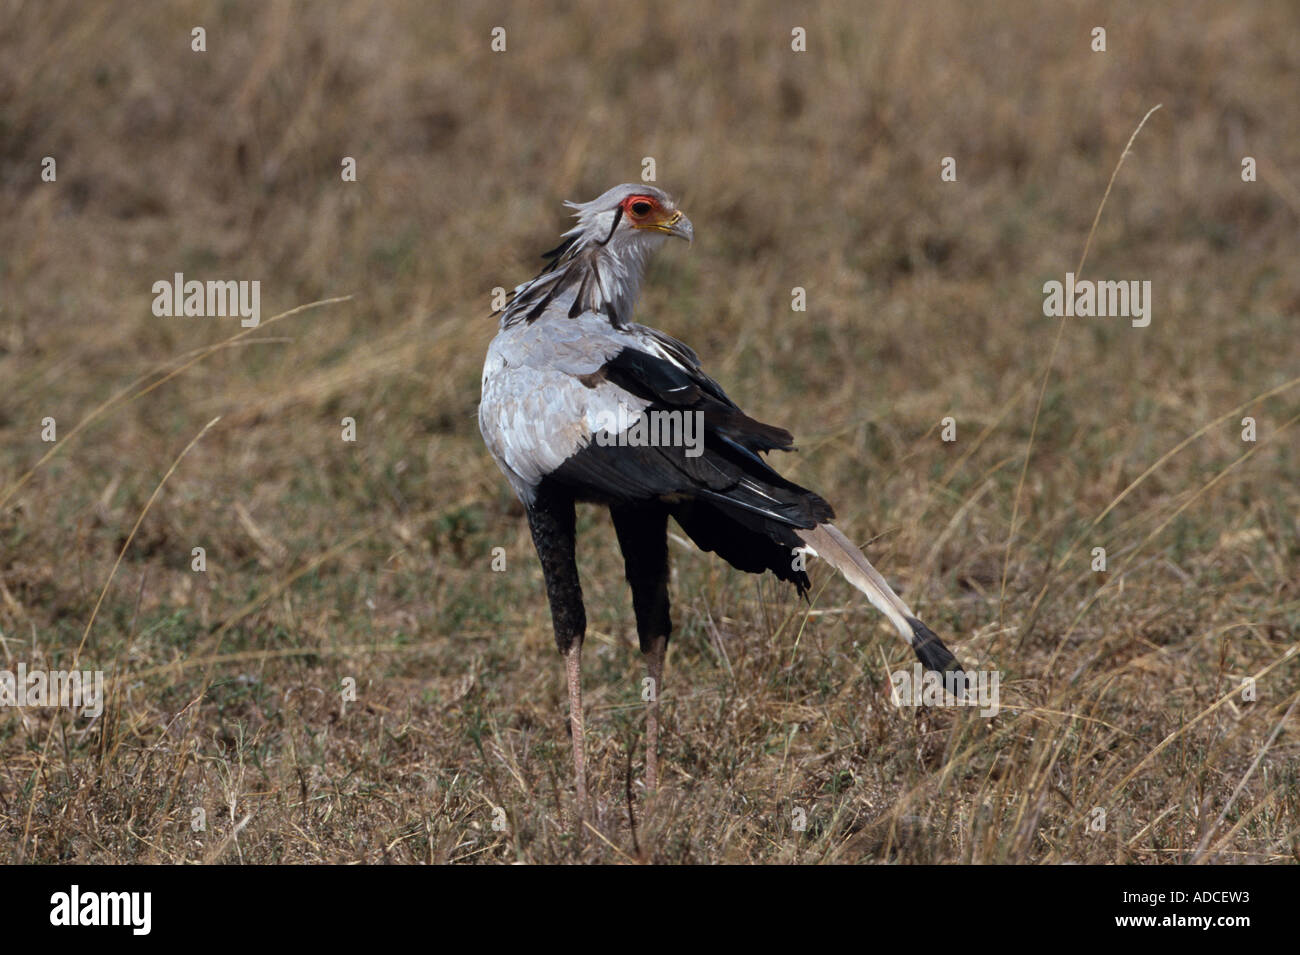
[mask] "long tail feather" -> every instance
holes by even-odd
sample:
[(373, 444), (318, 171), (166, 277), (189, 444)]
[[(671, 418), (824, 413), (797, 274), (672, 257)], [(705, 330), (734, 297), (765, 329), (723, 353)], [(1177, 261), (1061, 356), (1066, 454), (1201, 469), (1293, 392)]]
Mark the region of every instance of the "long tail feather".
[(855, 587), (863, 593), (874, 606), (888, 618), (927, 669), (939, 672), (962, 672), (962, 667), (938, 636), (916, 617), (904, 601), (897, 595), (856, 546), (833, 524), (824, 523), (812, 529), (794, 531), (805, 542), (807, 551), (824, 560), (837, 570)]

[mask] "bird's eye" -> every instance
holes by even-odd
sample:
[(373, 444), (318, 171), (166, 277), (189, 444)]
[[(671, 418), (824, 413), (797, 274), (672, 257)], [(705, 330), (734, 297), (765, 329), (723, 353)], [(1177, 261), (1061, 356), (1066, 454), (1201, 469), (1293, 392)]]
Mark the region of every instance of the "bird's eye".
[(642, 217), (650, 213), (652, 207), (651, 203), (645, 200), (639, 200), (632, 203), (630, 207), (632, 214), (637, 217)]

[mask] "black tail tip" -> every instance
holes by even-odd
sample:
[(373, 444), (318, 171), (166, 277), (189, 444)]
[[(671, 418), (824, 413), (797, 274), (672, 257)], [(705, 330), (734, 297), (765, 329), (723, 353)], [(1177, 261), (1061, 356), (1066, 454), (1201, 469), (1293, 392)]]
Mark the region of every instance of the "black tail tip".
[(962, 667), (955, 657), (938, 636), (919, 620), (908, 617), (908, 621), (914, 633), (913, 648), (920, 662), (929, 670), (941, 673), (953, 672), (958, 673), (964, 672)]

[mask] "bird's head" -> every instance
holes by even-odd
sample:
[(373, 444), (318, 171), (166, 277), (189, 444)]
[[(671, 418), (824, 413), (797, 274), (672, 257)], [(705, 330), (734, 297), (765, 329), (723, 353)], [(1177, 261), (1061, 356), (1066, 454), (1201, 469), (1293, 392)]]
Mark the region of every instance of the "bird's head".
[[(693, 226), (668, 194), (653, 186), (631, 183), (614, 187), (592, 201), (581, 203), (567, 202), (578, 220), (559, 246), (542, 255), (548, 262), (536, 278), (515, 288), (515, 294), (501, 315), (503, 329), (522, 321), (533, 322), (549, 309), (573, 317), (586, 312), (604, 313), (616, 327), (628, 320), (640, 287), (644, 266), (650, 254), (670, 236), (693, 240)], [(571, 299), (563, 296), (570, 290), (574, 291)]]
[(575, 245), (586, 247), (602, 247), (618, 255), (626, 252), (645, 253), (661, 244), (666, 237), (675, 236), (690, 242), (693, 238), (693, 226), (669, 195), (658, 188), (644, 184), (628, 183), (614, 187), (595, 199), (585, 203), (565, 203), (576, 211), (577, 225), (564, 235), (576, 238)]

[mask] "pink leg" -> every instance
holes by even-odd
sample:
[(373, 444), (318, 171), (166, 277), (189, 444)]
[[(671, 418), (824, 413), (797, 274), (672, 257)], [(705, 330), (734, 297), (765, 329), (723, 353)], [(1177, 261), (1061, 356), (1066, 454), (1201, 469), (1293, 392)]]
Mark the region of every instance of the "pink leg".
[(570, 718), (579, 822), (586, 818), (587, 792), (585, 766), (585, 741), (581, 686), (581, 652), (582, 642), (580, 638), (573, 642), (565, 654), (570, 711)]
[(651, 681), (652, 693), (647, 714), (646, 741), (647, 745), (646, 768), (646, 785), (648, 792), (653, 793), (658, 790), (658, 758), (660, 699), (663, 688), (663, 675), (667, 641), (667, 637), (656, 637), (647, 656), (648, 675)]

